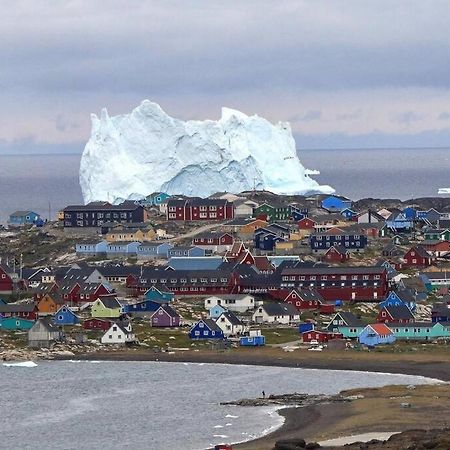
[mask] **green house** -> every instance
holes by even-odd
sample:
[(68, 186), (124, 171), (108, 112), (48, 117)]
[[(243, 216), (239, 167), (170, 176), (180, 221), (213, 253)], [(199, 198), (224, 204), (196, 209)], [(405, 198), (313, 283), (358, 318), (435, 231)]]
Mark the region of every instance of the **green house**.
[(446, 229), (429, 229), (425, 231), (424, 235), (424, 239), (427, 240), (443, 240), (450, 241), (450, 230)]
[(285, 221), (290, 219), (291, 213), (291, 209), (288, 205), (276, 204), (270, 204), (266, 202), (259, 205), (254, 210), (254, 216), (257, 217), (263, 216), (267, 216), (269, 222), (276, 221)]
[(100, 296), (93, 304), (91, 308), (91, 316), (94, 318), (119, 318), (122, 313), (122, 306), (115, 296)]
[(450, 323), (444, 322), (445, 323), (419, 322), (415, 322), (407, 324), (389, 324), (389, 327), (393, 332), (397, 339), (410, 340), (433, 340), (439, 338), (446, 338), (450, 337)]
[(2, 318), (0, 321), (0, 329), (7, 331), (13, 331), (18, 330), (23, 331), (27, 331), (32, 328), (35, 322), (34, 321), (12, 316), (13, 317)]

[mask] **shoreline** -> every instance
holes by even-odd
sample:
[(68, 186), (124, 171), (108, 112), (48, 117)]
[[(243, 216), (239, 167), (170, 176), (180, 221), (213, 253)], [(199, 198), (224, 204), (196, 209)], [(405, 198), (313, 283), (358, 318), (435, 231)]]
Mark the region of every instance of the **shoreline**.
[[(82, 354), (71, 357), (60, 357), (55, 359), (64, 360), (72, 359), (106, 361), (149, 361), (209, 364), (207, 363), (255, 366), (264, 366), (327, 370), (344, 370), (390, 374), (419, 376), (446, 383), (450, 383), (450, 362), (437, 356), (433, 357), (427, 356), (429, 360), (424, 364), (409, 355), (397, 355), (393, 358), (391, 354), (373, 354), (374, 358), (353, 358), (349, 359), (341, 358), (330, 358), (331, 354), (327, 352), (312, 355), (305, 352), (298, 354), (277, 352), (275, 359), (271, 353), (245, 351), (230, 353), (206, 352), (168, 352), (158, 353), (126, 351), (102, 352), (91, 354)], [(278, 439), (292, 439), (296, 438), (311, 439), (317, 434), (317, 430), (331, 430), (340, 424), (339, 422), (354, 415), (351, 402), (350, 403), (325, 404), (300, 407), (290, 406), (282, 406), (275, 412), (284, 418), (283, 423), (276, 429), (255, 439), (233, 444), (233, 448), (244, 450), (271, 450)], [(385, 429), (381, 426), (376, 432), (392, 431), (392, 426)], [(356, 426), (349, 435), (357, 434), (360, 429)], [(400, 432), (414, 427), (412, 424), (406, 428), (395, 430)], [(340, 437), (336, 435), (331, 437)]]

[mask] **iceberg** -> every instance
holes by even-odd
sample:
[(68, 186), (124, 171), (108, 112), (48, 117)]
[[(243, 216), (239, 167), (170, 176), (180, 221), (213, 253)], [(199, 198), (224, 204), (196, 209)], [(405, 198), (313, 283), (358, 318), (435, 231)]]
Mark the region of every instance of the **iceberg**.
[(31, 361), (22, 361), (24, 362), (10, 363), (3, 363), (3, 366), (8, 367), (37, 367), (37, 365), (35, 362)]
[(334, 189), (326, 185), (320, 185), (308, 175), (318, 172), (305, 170), (298, 157), (295, 143), (289, 124), (281, 122), (275, 125), (258, 115), (249, 116), (239, 111), (222, 107), (221, 119), (217, 120), (191, 120), (185, 121), (170, 117), (157, 103), (145, 100), (129, 114), (110, 117), (106, 109), (102, 110), (100, 118), (93, 114), (91, 136), (84, 149), (81, 160), (79, 178), (84, 201), (108, 201), (116, 203), (124, 199), (138, 199), (159, 191), (176, 194), (205, 197), (218, 191), (239, 192), (255, 189), (268, 190), (277, 194), (296, 194), (333, 193)]
[(441, 195), (443, 195), (450, 194), (450, 188), (439, 188), (438, 190), (438, 194)]

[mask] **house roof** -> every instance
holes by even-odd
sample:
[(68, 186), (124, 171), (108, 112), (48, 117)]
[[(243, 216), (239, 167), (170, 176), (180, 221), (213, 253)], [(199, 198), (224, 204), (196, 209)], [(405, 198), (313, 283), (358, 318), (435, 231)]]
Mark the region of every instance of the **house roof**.
[(272, 316), (297, 315), (299, 315), (298, 310), (292, 305), (288, 303), (278, 303), (272, 302), (274, 303), (264, 303), (262, 306), (267, 315)]
[[(342, 311), (337, 313), (335, 317), (340, 316), (347, 326), (352, 327), (362, 327), (366, 325), (357, 317), (353, 314), (354, 313), (349, 312)], [(335, 319), (333, 318), (331, 322), (330, 323)]]
[(420, 257), (425, 258), (432, 258), (432, 256), (431, 254), (427, 252), (425, 248), (419, 245), (412, 248), (408, 251), (415, 251)]
[(18, 304), (14, 303), (4, 304), (0, 303), (0, 313), (10, 313), (27, 312), (31, 312), (35, 311), (35, 304), (33, 303), (20, 303)]
[(30, 213), (38, 216), (38, 214), (33, 212), (34, 211), (28, 210), (29, 211), (22, 210), (18, 210), (20, 211), (15, 211), (14, 213), (10, 214), (10, 218), (12, 216), (17, 216), (21, 217), (29, 215)]
[(174, 318), (180, 317), (179, 315), (170, 305), (166, 304), (162, 304), (155, 313), (160, 309), (164, 310), (165, 313), (171, 317)]
[(117, 298), (118, 297), (108, 296), (100, 296), (98, 300), (102, 302), (103, 305), (107, 308), (112, 309), (116, 309), (121, 307), (121, 305)]
[(338, 275), (359, 274), (381, 274), (386, 270), (381, 267), (370, 266), (364, 267), (360, 266), (344, 267), (302, 267), (302, 265), (297, 263), (294, 268), (287, 268), (282, 270), (282, 275), (293, 275), (301, 273), (306, 275), (310, 274), (315, 275), (321, 275), (334, 274)]
[(208, 328), (212, 331), (222, 332), (222, 330), (221, 329), (213, 319), (202, 319), (202, 320)]
[(383, 308), (393, 319), (400, 320), (409, 320), (414, 319), (414, 316), (409, 308), (405, 305), (401, 305), (397, 306), (387, 306)]
[(171, 257), (167, 263), (166, 267), (176, 270), (215, 270), (219, 268), (223, 262), (223, 257), (212, 257)]
[(231, 311), (225, 311), (216, 319), (218, 320), (221, 316), (225, 316), (232, 325), (242, 325), (242, 321)]
[(325, 302), (323, 298), (316, 290), (312, 289), (304, 289), (302, 290), (296, 290), (297, 294), (298, 294), (299, 298), (305, 301), (317, 301), (321, 303)]
[(392, 335), (393, 333), (391, 329), (386, 325), (382, 323), (377, 323), (375, 324), (369, 324), (368, 326), (373, 329), (373, 331), (379, 335)]
[(90, 210), (95, 211), (99, 210), (114, 211), (135, 210), (143, 207), (133, 201), (128, 200), (116, 205), (113, 205), (108, 202), (102, 201), (91, 202), (86, 205), (70, 205), (64, 208), (63, 211), (71, 212), (72, 211), (81, 211)]

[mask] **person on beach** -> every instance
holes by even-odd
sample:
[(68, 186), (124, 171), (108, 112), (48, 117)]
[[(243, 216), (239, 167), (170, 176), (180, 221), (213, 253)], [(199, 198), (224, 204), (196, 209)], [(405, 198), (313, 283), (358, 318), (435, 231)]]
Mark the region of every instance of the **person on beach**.
[(265, 392), (263, 389), (262, 394), (263, 399), (265, 399)]

